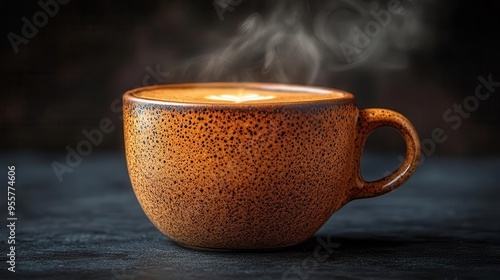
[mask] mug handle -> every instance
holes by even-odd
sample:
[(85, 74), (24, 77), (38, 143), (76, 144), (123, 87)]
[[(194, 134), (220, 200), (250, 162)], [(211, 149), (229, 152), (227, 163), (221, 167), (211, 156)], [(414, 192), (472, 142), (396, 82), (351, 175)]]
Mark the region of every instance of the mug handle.
[[(384, 194), (393, 190), (407, 181), (414, 172), (420, 160), (420, 143), (418, 135), (415, 129), (409, 120), (405, 117), (397, 112), (385, 109), (374, 108), (359, 110), (357, 122), (357, 134), (355, 142), (354, 158), (356, 161), (355, 185), (350, 199), (368, 198)], [(388, 126), (397, 129), (403, 137), (406, 143), (406, 155), (404, 160), (399, 168), (389, 175), (378, 180), (369, 182), (364, 179), (361, 174), (360, 165), (363, 149), (368, 136), (372, 132), (376, 129), (383, 126)]]

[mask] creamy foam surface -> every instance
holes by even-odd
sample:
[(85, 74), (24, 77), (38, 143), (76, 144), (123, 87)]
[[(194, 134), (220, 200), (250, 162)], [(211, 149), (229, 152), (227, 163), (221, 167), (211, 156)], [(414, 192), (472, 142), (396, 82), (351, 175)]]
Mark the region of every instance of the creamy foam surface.
[(159, 86), (132, 91), (132, 96), (142, 99), (178, 103), (224, 104), (252, 104), (275, 103), (290, 103), (309, 102), (326, 100), (347, 99), (353, 98), (351, 94), (336, 90), (317, 87), (302, 86), (279, 84), (230, 83), (217, 84), (184, 84)]

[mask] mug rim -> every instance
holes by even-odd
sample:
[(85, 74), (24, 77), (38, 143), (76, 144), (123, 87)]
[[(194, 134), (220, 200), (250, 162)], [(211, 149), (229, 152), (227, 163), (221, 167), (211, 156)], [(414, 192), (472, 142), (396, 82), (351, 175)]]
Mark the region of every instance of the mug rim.
[[(122, 98), (125, 100), (131, 100), (136, 102), (162, 105), (181, 106), (197, 106), (234, 107), (251, 107), (296, 105), (329, 104), (334, 104), (355, 103), (355, 98), (353, 94), (343, 90), (332, 88), (316, 86), (294, 84), (276, 83), (244, 82), (202, 82), (198, 83), (179, 83), (155, 85), (136, 88), (126, 91)], [(291, 101), (283, 101), (279, 102), (267, 101), (252, 102), (248, 103), (244, 102), (239, 103), (221, 102), (178, 101), (172, 101), (149, 98), (136, 95), (141, 92), (163, 89), (175, 89), (184, 90), (198, 88), (243, 88), (248, 89), (254, 89), (267, 91), (307, 93), (341, 94), (342, 96), (338, 97), (313, 100)]]

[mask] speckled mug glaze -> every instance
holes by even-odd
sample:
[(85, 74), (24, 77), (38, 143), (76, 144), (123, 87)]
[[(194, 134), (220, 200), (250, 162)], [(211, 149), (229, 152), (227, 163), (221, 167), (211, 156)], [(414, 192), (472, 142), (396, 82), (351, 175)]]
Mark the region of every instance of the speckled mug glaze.
[[(385, 109), (357, 109), (353, 95), (333, 89), (272, 84), (244, 83), (208, 83), (201, 84), (164, 85), (137, 89), (127, 92), (123, 97), (124, 131), (127, 166), (134, 191), (146, 215), (161, 232), (182, 245), (195, 248), (224, 250), (247, 249), (266, 249), (290, 246), (304, 241), (315, 233), (333, 213), (353, 199), (372, 197), (386, 193), (398, 187), (412, 175), (419, 161), (420, 147), (418, 136), (410, 122), (401, 114)], [(371, 131), (382, 126), (396, 127), (406, 141), (407, 148), (405, 160), (394, 173), (377, 181), (365, 182), (360, 173), (360, 163), (364, 142)], [(290, 101), (230, 102), (204, 102), (188, 96), (200, 88), (216, 94), (220, 90), (252, 89), (291, 95)], [(294, 94), (315, 89), (332, 92), (332, 99), (324, 95), (321, 100), (293, 100)], [(155, 91), (157, 95), (147, 96), (148, 91)]]

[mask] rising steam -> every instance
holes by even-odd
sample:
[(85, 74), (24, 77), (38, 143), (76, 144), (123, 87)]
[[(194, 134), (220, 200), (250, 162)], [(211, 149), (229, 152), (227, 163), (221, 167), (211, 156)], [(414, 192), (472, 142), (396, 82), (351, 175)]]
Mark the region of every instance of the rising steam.
[[(363, 65), (386, 65), (389, 61), (392, 67), (404, 67), (406, 61), (405, 52), (418, 41), (419, 29), (415, 14), (415, 7), (407, 0), (396, 1), (400, 4), (400, 14), (387, 10), (389, 1), (329, 0), (318, 3), (318, 10), (311, 16), (312, 10), (307, 11), (309, 16), (305, 16), (304, 1), (279, 1), (269, 16), (263, 16), (257, 13), (250, 14), (241, 25), (235, 38), (231, 39), (225, 47), (212, 53), (194, 58), (168, 73), (166, 80), (203, 82), (208, 81), (250, 81), (307, 84), (313, 84), (319, 72), (330, 70), (336, 71), (354, 68)], [(375, 14), (381, 15), (383, 21), (378, 18)]]

